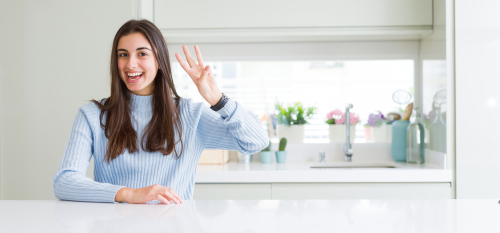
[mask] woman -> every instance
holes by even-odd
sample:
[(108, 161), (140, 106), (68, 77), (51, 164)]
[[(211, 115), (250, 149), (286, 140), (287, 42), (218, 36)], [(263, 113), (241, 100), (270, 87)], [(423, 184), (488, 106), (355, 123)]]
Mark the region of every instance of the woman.
[[(255, 117), (248, 113), (236, 102), (228, 98), (218, 88), (209, 66), (204, 66), (199, 48), (195, 46), (198, 65), (192, 58), (186, 46), (182, 46), (188, 63), (177, 53), (176, 58), (192, 79), (202, 96), (213, 107), (209, 108), (200, 103), (194, 103), (190, 100), (183, 99), (177, 94), (172, 78), (169, 56), (164, 38), (156, 26), (147, 20), (130, 20), (119, 29), (114, 38), (111, 56), (111, 97), (99, 101), (93, 100), (79, 109), (73, 126), (68, 144), (58, 171), (53, 180), (54, 195), (59, 199), (79, 201), (144, 203), (157, 200), (166, 204), (177, 203), (192, 199), (197, 164), (203, 149), (217, 149), (236, 150), (248, 154), (257, 152), (268, 145), (268, 137)], [(93, 154), (95, 163), (95, 181), (85, 176), (88, 165)]]

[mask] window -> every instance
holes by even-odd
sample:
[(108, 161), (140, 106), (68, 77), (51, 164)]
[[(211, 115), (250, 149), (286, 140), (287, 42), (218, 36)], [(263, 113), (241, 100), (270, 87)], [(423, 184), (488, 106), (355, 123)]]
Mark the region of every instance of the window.
[[(355, 142), (360, 143), (365, 142), (364, 129), (369, 114), (375, 111), (382, 111), (385, 115), (389, 112), (397, 112), (406, 106), (400, 106), (392, 100), (393, 91), (402, 90), (413, 92), (414, 82), (414, 60), (410, 59), (380, 60), (339, 60), (269, 61), (246, 61), (210, 62), (206, 59), (206, 65), (210, 65), (220, 89), (231, 98), (241, 103), (243, 107), (261, 119), (266, 114), (276, 113), (274, 106), (277, 101), (288, 104), (300, 101), (306, 106), (317, 106), (317, 113), (305, 127), (306, 128), (304, 143), (323, 143), (328, 142), (328, 126), (325, 122), (327, 112), (337, 109), (344, 111), (346, 103), (352, 103), (354, 107), (351, 111), (359, 115), (361, 120), (356, 126), (356, 137)], [(176, 61), (172, 65), (174, 81), (179, 95), (184, 98), (190, 98), (197, 102), (205, 102), (190, 78)], [(278, 139), (272, 139), (275, 143)]]

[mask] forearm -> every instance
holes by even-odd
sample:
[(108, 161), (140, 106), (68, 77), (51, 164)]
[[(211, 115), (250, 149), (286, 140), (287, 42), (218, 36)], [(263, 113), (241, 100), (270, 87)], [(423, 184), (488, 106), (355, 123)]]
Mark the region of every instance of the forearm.
[(67, 171), (62, 171), (55, 176), (53, 185), (55, 197), (62, 200), (82, 201), (95, 202), (114, 202), (114, 198), (117, 191), (124, 186), (115, 185), (107, 183), (97, 182), (93, 180), (78, 172), (71, 171)]
[(237, 102), (230, 100), (226, 104), (219, 112), (218, 110), (219, 115), (211, 113), (209, 109), (204, 109), (198, 128), (197, 135), (203, 142), (206, 149), (220, 149), (237, 150), (243, 153), (254, 153), (266, 147), (269, 143), (269, 139), (265, 131), (256, 117), (245, 111)]

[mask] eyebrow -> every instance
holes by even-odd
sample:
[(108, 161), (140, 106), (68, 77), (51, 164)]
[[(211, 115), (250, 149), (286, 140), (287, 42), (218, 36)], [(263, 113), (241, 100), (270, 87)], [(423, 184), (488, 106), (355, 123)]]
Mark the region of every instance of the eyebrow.
[[(151, 51), (152, 50), (146, 47), (140, 47), (135, 50), (137, 51), (141, 50), (146, 49)], [(128, 52), (126, 49), (117, 49), (117, 51), (123, 51)]]

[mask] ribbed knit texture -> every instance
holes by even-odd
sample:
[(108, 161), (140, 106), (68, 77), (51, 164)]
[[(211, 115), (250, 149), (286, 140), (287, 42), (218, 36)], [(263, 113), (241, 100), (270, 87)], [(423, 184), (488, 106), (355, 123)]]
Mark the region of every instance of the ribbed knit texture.
[[(204, 149), (213, 149), (236, 150), (246, 154), (252, 154), (266, 147), (269, 140), (267, 134), (258, 121), (256, 117), (247, 112), (235, 101), (229, 100), (223, 108), (216, 113), (202, 103), (194, 103), (189, 99), (181, 99), (179, 106), (180, 110), (182, 129), (183, 152), (178, 160), (173, 153), (165, 156), (159, 152), (146, 152), (139, 146), (139, 152), (132, 155), (126, 150), (109, 164), (104, 160), (108, 141), (100, 124), (100, 110), (93, 102), (80, 107), (75, 119), (67, 146), (57, 173), (53, 180), (54, 197), (65, 200), (97, 202), (114, 202), (117, 191), (122, 187), (139, 188), (157, 184), (171, 188), (178, 193), (183, 200), (192, 200), (197, 165), (201, 154)], [(151, 104), (152, 96), (140, 96), (132, 94), (131, 102), (132, 118), (132, 124), (137, 133), (139, 145), (145, 129), (152, 117), (152, 108)], [(94, 181), (85, 175), (92, 155), (94, 158)], [(175, 147), (178, 152), (182, 150), (179, 142)], [(179, 136), (176, 132), (176, 142)]]

